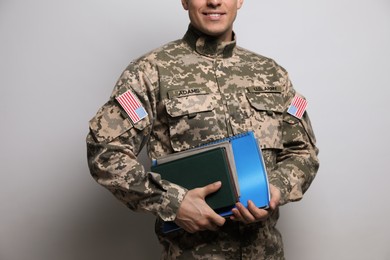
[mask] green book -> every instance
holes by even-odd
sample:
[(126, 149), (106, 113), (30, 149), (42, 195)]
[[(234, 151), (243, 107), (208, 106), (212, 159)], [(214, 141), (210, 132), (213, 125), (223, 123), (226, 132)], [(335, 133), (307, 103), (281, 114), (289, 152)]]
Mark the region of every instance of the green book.
[(219, 147), (214, 149), (199, 153), (186, 157), (154, 166), (152, 166), (151, 171), (161, 174), (161, 178), (189, 189), (201, 187), (217, 181), (222, 181), (222, 186), (218, 191), (206, 197), (206, 201), (210, 207), (214, 209), (217, 212), (224, 212), (228, 209), (232, 208), (238, 200), (237, 195), (232, 178), (232, 174), (227, 157), (226, 149), (222, 147)]

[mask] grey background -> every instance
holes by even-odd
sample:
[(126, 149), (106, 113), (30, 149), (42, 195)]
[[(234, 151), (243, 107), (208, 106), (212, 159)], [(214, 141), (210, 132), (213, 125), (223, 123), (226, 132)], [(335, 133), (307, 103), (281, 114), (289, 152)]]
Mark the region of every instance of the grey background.
[[(88, 130), (88, 121), (108, 97), (119, 75), (131, 60), (164, 43), (182, 37), (188, 25), (188, 18), (179, 1), (71, 0), (64, 1), (52, 0), (0, 0), (0, 102), (1, 116), (0, 139), (1, 176), (0, 187), (0, 260), (83, 259), (158, 259), (160, 248), (153, 234), (153, 217), (146, 214), (136, 214), (127, 209), (105, 190), (96, 184), (89, 175), (86, 162), (85, 136)], [(275, 59), (288, 70), (296, 89), (308, 98), (310, 113), (320, 149), (321, 168), (311, 188), (302, 201), (284, 206), (279, 227), (284, 235), (287, 258), (301, 260), (354, 259), (390, 259), (390, 213), (388, 190), (390, 179), (388, 165), (390, 140), (389, 136), (390, 118), (388, 114), (390, 42), (390, 2), (386, 0), (329, 0), (261, 1), (247, 0), (240, 11), (235, 27), (239, 45)], [(143, 154), (141, 159), (148, 164)]]

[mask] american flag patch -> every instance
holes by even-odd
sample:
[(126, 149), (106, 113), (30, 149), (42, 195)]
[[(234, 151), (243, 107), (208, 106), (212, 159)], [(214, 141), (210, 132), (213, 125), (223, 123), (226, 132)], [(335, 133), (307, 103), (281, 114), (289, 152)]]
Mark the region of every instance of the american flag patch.
[(295, 95), (287, 111), (290, 114), (299, 119), (301, 119), (306, 109), (307, 105), (308, 102), (303, 98), (297, 95)]
[(139, 101), (137, 97), (129, 90), (117, 97), (116, 99), (128, 115), (134, 124), (138, 122), (147, 116), (147, 112)]

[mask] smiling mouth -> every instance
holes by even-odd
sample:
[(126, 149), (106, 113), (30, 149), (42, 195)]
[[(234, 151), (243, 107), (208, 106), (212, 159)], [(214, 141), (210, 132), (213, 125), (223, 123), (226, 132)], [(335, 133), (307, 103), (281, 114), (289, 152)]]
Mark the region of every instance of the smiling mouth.
[(223, 17), (224, 13), (217, 13), (211, 12), (209, 13), (203, 13), (203, 14), (212, 20), (217, 20), (221, 18), (222, 15)]

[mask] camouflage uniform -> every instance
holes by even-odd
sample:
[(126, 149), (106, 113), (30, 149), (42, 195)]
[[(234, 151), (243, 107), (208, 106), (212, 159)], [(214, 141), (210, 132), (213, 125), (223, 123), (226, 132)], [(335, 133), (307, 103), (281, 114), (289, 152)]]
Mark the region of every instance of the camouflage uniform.
[[(158, 174), (147, 172), (137, 160), (137, 156), (146, 143), (150, 158), (156, 158), (170, 153), (177, 152), (211, 141), (251, 130), (259, 140), (264, 153), (270, 183), (279, 188), (282, 194), (281, 204), (293, 201), (300, 200), (314, 178), (318, 168), (317, 151), (314, 136), (307, 113), (300, 120), (286, 113), (287, 108), (296, 93), (289, 80), (286, 71), (270, 59), (251, 52), (237, 46), (235, 41), (219, 44), (213, 39), (206, 37), (190, 26), (183, 39), (169, 43), (143, 56), (130, 64), (120, 77), (108, 102), (101, 108), (90, 122), (90, 132), (87, 138), (88, 160), (92, 176), (132, 210), (151, 212), (157, 216), (156, 231), (164, 250), (163, 259), (284, 259), (281, 236), (275, 227), (279, 214), (278, 210), (273, 211), (268, 220), (248, 225), (228, 220), (218, 232), (206, 231), (190, 234), (183, 231), (175, 232), (165, 235), (160, 232), (161, 220), (170, 221), (175, 219), (176, 213), (187, 191), (182, 187), (161, 179)], [(133, 123), (114, 98), (128, 90), (131, 90), (138, 98), (149, 115), (137, 123)]]

